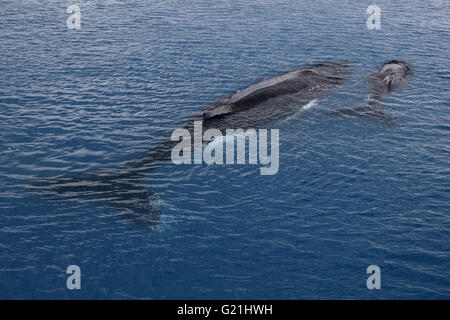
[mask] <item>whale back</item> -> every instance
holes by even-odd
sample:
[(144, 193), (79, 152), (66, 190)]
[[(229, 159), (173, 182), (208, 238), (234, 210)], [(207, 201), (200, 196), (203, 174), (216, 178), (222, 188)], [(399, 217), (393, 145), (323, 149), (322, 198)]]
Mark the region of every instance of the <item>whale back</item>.
[(351, 65), (347, 62), (332, 61), (302, 68), (279, 75), (266, 78), (248, 87), (233, 94), (220, 98), (209, 107), (204, 110), (203, 115), (203, 119), (208, 119), (213, 117), (222, 116), (232, 113), (243, 111), (265, 104), (269, 100), (292, 95), (300, 96), (301, 100), (310, 101), (325, 95), (331, 90), (343, 82), (346, 77), (351, 73)]

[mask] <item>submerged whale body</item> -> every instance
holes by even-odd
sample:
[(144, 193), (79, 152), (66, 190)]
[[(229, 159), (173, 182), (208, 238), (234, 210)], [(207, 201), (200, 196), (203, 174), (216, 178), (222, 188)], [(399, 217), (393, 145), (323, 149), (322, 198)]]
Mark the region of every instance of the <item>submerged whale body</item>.
[[(280, 75), (269, 77), (242, 90), (225, 96), (218, 99), (200, 113), (195, 115), (181, 127), (193, 134), (194, 121), (202, 120), (204, 130), (211, 128), (222, 130), (227, 128), (236, 129), (265, 128), (296, 113), (313, 100), (322, 98), (328, 95), (348, 77), (352, 71), (351, 63), (344, 61), (331, 61), (294, 70)], [(126, 162), (117, 169), (111, 172), (87, 173), (81, 176), (73, 177), (60, 176), (33, 182), (31, 188), (45, 194), (52, 199), (64, 200), (89, 201), (115, 208), (121, 215), (146, 228), (156, 231), (160, 230), (160, 207), (157, 195), (141, 182), (145, 175), (171, 159), (171, 150), (179, 141), (172, 141), (169, 137), (164, 139), (148, 152), (138, 159)]]
[(391, 117), (381, 110), (378, 106), (388, 95), (404, 86), (411, 79), (414, 72), (411, 65), (404, 61), (395, 59), (385, 63), (378, 69), (369, 75), (367, 84), (370, 92), (369, 97), (367, 102), (356, 107), (350, 108), (342, 108), (337, 110), (326, 112), (327, 115), (332, 116), (357, 116), (366, 117), (392, 124), (396, 123)]

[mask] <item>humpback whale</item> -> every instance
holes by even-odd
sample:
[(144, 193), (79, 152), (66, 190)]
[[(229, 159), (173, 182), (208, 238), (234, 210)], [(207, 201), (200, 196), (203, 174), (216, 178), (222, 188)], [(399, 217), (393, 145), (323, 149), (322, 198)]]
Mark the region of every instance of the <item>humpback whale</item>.
[(391, 117), (381, 110), (378, 106), (388, 95), (404, 86), (411, 78), (413, 74), (412, 66), (404, 61), (396, 59), (394, 59), (384, 63), (381, 67), (369, 75), (367, 83), (370, 92), (367, 103), (351, 108), (343, 108), (332, 111), (325, 112), (326, 115), (333, 116), (355, 116), (368, 117), (373, 119), (382, 121), (389, 124), (397, 124)]
[[(266, 78), (244, 89), (222, 97), (218, 99), (187, 121), (181, 128), (193, 133), (194, 121), (203, 121), (203, 129), (213, 128), (221, 130), (232, 128), (248, 129), (253, 128), (266, 128), (296, 113), (313, 100), (322, 98), (328, 95), (346, 79), (352, 72), (352, 65), (346, 61), (331, 61), (300, 68), (286, 73)], [(152, 149), (137, 159), (123, 163), (115, 170), (107, 172), (91, 172), (75, 177), (62, 176), (34, 181), (30, 187), (52, 199), (64, 200), (89, 201), (106, 205), (115, 209), (123, 216), (131, 220), (142, 227), (156, 231), (161, 230), (159, 197), (147, 186), (141, 182), (144, 175), (157, 168), (162, 164), (170, 160), (172, 148), (179, 142), (168, 138), (163, 139)]]

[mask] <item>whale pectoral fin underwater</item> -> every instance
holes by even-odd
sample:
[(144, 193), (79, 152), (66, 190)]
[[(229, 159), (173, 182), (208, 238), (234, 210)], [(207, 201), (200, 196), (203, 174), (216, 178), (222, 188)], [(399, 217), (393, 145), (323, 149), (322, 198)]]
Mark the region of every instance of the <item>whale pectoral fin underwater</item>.
[(399, 126), (398, 122), (396, 121), (389, 115), (382, 110), (375, 106), (372, 106), (368, 104), (364, 104), (356, 107), (342, 108), (336, 110), (323, 112), (326, 115), (332, 117), (365, 117), (375, 121), (380, 122), (387, 125), (394, 126)]

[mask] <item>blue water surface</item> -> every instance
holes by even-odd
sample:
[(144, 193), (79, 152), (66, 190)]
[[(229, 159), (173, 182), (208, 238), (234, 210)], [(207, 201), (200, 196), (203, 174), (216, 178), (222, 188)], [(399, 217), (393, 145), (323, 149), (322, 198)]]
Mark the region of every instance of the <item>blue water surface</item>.
[[(119, 299), (138, 298), (161, 299), (260, 299), (435, 299), (450, 298), (450, 122), (450, 2), (442, 0), (375, 1), (381, 9), (381, 30), (368, 30), (366, 9), (372, 1), (178, 0), (0, 1), (0, 299)], [(218, 97), (243, 88), (267, 76), (317, 62), (341, 59), (353, 62), (354, 74), (338, 89), (314, 107), (272, 127), (280, 129), (280, 169), (276, 175), (262, 176), (258, 165), (165, 165), (143, 179), (160, 196), (164, 231), (146, 231), (105, 206), (83, 201), (55, 201), (28, 191), (30, 182), (36, 179), (113, 169), (125, 160), (138, 158), (193, 114)], [(366, 75), (393, 57), (409, 61), (416, 75), (405, 87), (388, 97), (381, 105), (400, 125), (389, 126), (363, 118), (329, 118), (322, 112), (357, 105), (367, 99)], [(82, 290), (66, 289), (66, 267), (75, 264), (82, 269)], [(381, 268), (381, 290), (366, 289), (366, 267), (375, 264)], [(79, 4), (82, 14), (81, 29), (68, 30), (66, 8), (71, 4)]]

